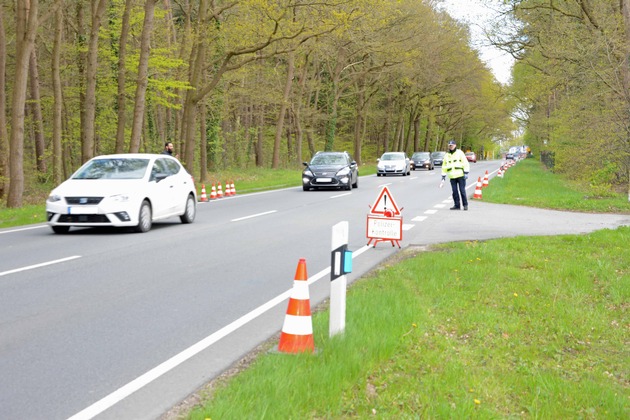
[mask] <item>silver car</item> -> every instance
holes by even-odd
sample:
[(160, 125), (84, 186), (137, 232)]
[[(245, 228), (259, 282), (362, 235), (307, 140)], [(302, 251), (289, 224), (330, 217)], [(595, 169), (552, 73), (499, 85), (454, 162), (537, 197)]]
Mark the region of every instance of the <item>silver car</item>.
[(386, 152), (378, 159), (377, 170), (377, 176), (385, 176), (391, 174), (400, 174), (404, 176), (410, 175), (411, 171), (410, 166), (411, 168), (410, 160), (404, 152)]

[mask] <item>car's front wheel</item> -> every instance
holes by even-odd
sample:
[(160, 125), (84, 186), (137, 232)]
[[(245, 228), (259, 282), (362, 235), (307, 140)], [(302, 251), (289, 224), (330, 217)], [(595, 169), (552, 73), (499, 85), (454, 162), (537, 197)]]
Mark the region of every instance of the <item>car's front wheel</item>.
[(185, 210), (184, 214), (180, 216), (181, 222), (185, 224), (191, 223), (194, 221), (196, 214), (196, 203), (192, 194), (189, 194), (186, 203)]
[(141, 233), (147, 232), (151, 229), (152, 225), (152, 210), (150, 205), (148, 201), (144, 200), (141, 205), (139, 213), (138, 225), (134, 228), (136, 232), (143, 232)]
[(359, 179), (358, 174), (355, 182), (355, 183), (352, 184), (352, 187), (356, 189), (357, 188), (358, 188)]

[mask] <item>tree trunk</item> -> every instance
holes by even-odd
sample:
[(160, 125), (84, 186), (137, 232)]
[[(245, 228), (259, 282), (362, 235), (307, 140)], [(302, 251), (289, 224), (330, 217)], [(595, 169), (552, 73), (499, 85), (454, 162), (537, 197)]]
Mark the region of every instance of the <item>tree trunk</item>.
[(4, 197), (8, 184), (8, 174), (9, 170), (8, 165), (9, 142), (8, 135), (6, 113), (6, 79), (5, 75), (6, 67), (6, 34), (4, 26), (4, 16), (3, 12), (4, 8), (0, 6), (0, 200)]
[(207, 178), (207, 122), (206, 120), (207, 116), (206, 109), (207, 109), (205, 104), (201, 104), (199, 113), (200, 119), (200, 140), (199, 144), (200, 160), (200, 171), (199, 182), (205, 183)]
[(154, 13), (156, 0), (146, 0), (145, 5), (145, 13), (143, 27), (141, 37), (141, 41), (137, 85), (133, 116), (133, 120), (130, 145), (130, 153), (137, 153), (140, 148), (140, 143), (145, 111), (146, 91), (148, 83), (148, 64), (150, 53), (150, 39), (152, 30)]
[(41, 100), (39, 88), (40, 85), (39, 80), (38, 63), (36, 50), (33, 46), (29, 60), (29, 80), (31, 100), (29, 104), (33, 115), (35, 154), (37, 171), (41, 174), (46, 174), (47, 168), (45, 158), (45, 150), (44, 127), (41, 104)]
[(84, 109), (85, 111), (85, 118), (82, 124), (81, 136), (82, 144), (82, 163), (92, 158), (95, 152), (95, 129), (96, 107), (96, 79), (98, 60), (98, 50), (99, 32), (103, 16), (106, 9), (107, 0), (92, 0), (91, 27), (89, 39), (86, 68), (86, 83)]
[(63, 102), (60, 71), (60, 59), (62, 44), (63, 22), (63, 15), (62, 0), (58, 0), (58, 5), (55, 14), (55, 23), (54, 40), (51, 61), (52, 63), (51, 68), (53, 91), (53, 110), (52, 133), (52, 159), (53, 171), (52, 169), (53, 183), (56, 185), (62, 182), (62, 110)]
[(10, 177), (9, 188), (6, 207), (13, 208), (21, 207), (22, 203), (24, 187), (23, 155), (24, 149), (24, 116), (28, 76), (29, 60), (34, 43), (38, 25), (38, 0), (17, 1), (16, 29), (15, 74), (11, 118), (11, 132), (9, 157)]
[(276, 123), (276, 127), (273, 150), (272, 168), (276, 169), (279, 165), (280, 145), (283, 130), (284, 122), (286, 115), (286, 111), (289, 105), (290, 95), (292, 87), (295, 67), (295, 55), (294, 50), (288, 53), (287, 72), (282, 100)]
[(125, 104), (126, 104), (125, 90), (126, 78), (126, 49), (129, 31), (130, 10), (132, 6), (132, 0), (126, 0), (123, 13), (122, 20), (121, 34), (119, 43), (118, 58), (118, 67), (117, 80), (118, 84), (117, 103), (117, 132), (115, 152), (120, 153), (124, 152), (125, 138), (126, 114)]

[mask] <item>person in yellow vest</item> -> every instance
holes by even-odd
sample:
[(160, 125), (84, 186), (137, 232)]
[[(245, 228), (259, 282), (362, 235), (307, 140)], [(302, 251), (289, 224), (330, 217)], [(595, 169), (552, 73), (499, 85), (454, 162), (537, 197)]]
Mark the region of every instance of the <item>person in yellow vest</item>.
[(460, 210), (460, 200), (464, 210), (468, 210), (468, 202), (466, 192), (466, 181), (470, 170), (470, 166), (464, 152), (457, 148), (456, 140), (449, 140), (448, 145), (448, 150), (444, 158), (442, 166), (442, 180), (443, 182), (448, 174), (450, 180), (454, 205), (450, 210)]

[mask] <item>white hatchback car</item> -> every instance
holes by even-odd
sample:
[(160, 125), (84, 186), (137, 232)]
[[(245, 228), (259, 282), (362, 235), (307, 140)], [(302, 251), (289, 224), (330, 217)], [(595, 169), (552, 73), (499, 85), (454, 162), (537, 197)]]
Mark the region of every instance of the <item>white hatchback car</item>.
[(386, 152), (378, 159), (377, 170), (377, 176), (385, 176), (389, 174), (402, 174), (403, 176), (410, 175), (411, 168), (410, 160), (404, 152)]
[(150, 231), (153, 221), (179, 216), (182, 223), (192, 223), (195, 219), (197, 197), (193, 179), (177, 159), (165, 154), (116, 154), (95, 157), (88, 161), (69, 178), (51, 192), (46, 202), (47, 222), (55, 233), (67, 233), (72, 226), (79, 227), (132, 227), (138, 232)]

